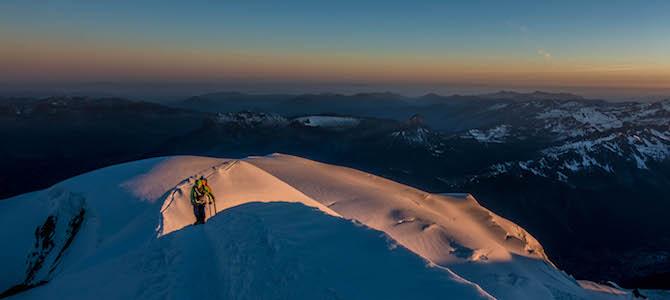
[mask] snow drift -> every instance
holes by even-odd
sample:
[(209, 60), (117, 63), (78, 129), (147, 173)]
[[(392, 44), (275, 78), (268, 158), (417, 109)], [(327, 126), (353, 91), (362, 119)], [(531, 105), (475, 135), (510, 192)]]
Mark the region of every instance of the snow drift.
[[(370, 299), (374, 298), (467, 299), (624, 299), (632, 297), (628, 292), (590, 283), (586, 288), (550, 263), (539, 242), (522, 228), (484, 208), (470, 195), (438, 195), (428, 193), (366, 173), (286, 155), (275, 155), (237, 160), (183, 156), (151, 159), (109, 167), (70, 179), (45, 190), (0, 201), (0, 238), (5, 245), (0, 251), (0, 265), (4, 266), (0, 280), (0, 291), (17, 299), (63, 298), (72, 299), (104, 298), (182, 299), (197, 298), (253, 299)], [(195, 227), (189, 193), (195, 178), (206, 175), (216, 197), (216, 208), (208, 206), (208, 224)]]

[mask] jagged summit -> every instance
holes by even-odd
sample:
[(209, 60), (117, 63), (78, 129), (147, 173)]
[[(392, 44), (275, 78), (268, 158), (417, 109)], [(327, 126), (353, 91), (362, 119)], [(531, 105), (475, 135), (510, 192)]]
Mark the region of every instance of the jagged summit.
[[(588, 289), (553, 266), (538, 241), (522, 228), (484, 208), (470, 195), (438, 195), (428, 193), (366, 173), (286, 155), (275, 155), (237, 160), (187, 156), (149, 159), (110, 167), (72, 178), (44, 191), (23, 195), (0, 202), (0, 239), (11, 242), (0, 255), (5, 275), (0, 280), (0, 290), (14, 289), (16, 299), (48, 298), (190, 298), (194, 297), (252, 299), (271, 297), (298, 298), (430, 298), (451, 297), (461, 299), (547, 299), (570, 296), (576, 299), (594, 299), (627, 296), (625, 291), (595, 292), (592, 284)], [(216, 211), (211, 205), (207, 213), (209, 221), (205, 225), (192, 226), (195, 217), (188, 197), (194, 178), (207, 177), (217, 199)], [(192, 286), (198, 284), (212, 287), (194, 292)]]

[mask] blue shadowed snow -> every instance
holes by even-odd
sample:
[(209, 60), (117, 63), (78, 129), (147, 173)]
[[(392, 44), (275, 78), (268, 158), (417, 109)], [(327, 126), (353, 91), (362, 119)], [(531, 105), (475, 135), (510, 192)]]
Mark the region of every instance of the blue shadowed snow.
[(18, 295), (15, 299), (116, 299), (131, 298), (154, 299), (407, 299), (475, 299), (486, 298), (475, 285), (455, 281), (452, 273), (437, 267), (430, 267), (426, 261), (402, 247), (396, 245), (384, 234), (344, 219), (329, 216), (316, 209), (293, 203), (249, 203), (221, 212), (203, 226), (189, 226), (154, 240), (113, 261), (107, 261), (72, 274), (65, 274), (46, 285)]

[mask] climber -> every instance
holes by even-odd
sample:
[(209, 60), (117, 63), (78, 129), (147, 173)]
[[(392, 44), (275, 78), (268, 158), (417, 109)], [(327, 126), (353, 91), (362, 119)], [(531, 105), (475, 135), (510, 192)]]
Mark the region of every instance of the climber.
[(197, 179), (192, 189), (191, 194), (191, 202), (193, 206), (194, 212), (196, 219), (194, 225), (201, 224), (205, 224), (205, 205), (210, 204), (216, 200), (210, 188), (207, 183), (207, 179), (203, 176), (201, 176), (200, 179)]

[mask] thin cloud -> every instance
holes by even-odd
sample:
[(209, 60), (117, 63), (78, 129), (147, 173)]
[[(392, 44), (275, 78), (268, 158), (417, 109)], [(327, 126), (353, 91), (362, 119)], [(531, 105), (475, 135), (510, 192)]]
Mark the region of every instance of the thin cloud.
[(537, 53), (545, 59), (548, 60), (552, 58), (552, 54), (549, 52), (541, 48), (537, 50)]
[(584, 72), (618, 72), (631, 71), (636, 69), (636, 67), (632, 65), (607, 65), (603, 66), (585, 66), (578, 69), (577, 71)]

